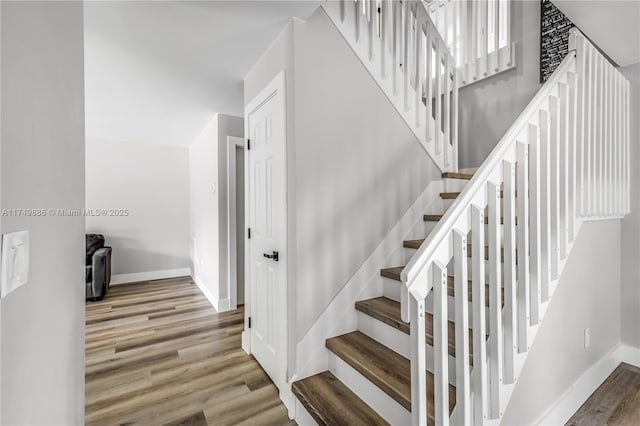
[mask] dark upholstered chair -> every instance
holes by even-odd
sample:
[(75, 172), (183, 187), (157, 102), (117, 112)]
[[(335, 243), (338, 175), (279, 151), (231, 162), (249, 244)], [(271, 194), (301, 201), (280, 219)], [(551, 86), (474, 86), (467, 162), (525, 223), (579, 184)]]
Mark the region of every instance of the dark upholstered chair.
[(111, 279), (111, 247), (105, 246), (105, 239), (103, 235), (97, 234), (86, 234), (86, 262), (85, 266), (86, 276), (86, 300), (91, 301), (101, 300), (106, 295)]

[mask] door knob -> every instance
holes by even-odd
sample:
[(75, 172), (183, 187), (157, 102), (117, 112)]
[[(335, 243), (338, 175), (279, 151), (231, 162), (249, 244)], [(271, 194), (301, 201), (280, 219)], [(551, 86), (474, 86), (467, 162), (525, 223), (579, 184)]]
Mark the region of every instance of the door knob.
[(273, 251), (272, 254), (265, 253), (262, 255), (266, 258), (271, 259), (277, 262), (278, 260), (279, 262), (279, 255), (278, 251)]

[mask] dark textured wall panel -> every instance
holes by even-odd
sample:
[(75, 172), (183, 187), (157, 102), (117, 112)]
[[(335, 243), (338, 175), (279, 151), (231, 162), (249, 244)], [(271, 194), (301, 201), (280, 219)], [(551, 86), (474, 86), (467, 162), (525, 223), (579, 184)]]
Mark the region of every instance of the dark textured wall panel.
[(549, 0), (541, 0), (541, 11), (540, 15), (541, 23), (540, 46), (540, 79), (541, 83), (546, 81), (556, 69), (568, 52), (569, 30), (575, 25)]

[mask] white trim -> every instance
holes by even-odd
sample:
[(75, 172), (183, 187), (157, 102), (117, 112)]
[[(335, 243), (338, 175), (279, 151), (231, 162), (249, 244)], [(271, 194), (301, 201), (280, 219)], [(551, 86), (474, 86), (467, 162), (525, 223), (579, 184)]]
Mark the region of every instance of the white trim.
[(300, 426), (316, 426), (317, 423), (300, 402), (296, 399), (295, 406), (295, 410), (296, 414), (295, 419), (296, 423)]
[(590, 396), (615, 369), (621, 362), (625, 362), (640, 367), (640, 349), (622, 344), (618, 344), (599, 360), (590, 368), (551, 406), (547, 410), (534, 424), (541, 425), (548, 425), (565, 424)]
[(422, 223), (424, 213), (432, 202), (439, 199), (438, 195), (444, 186), (443, 181), (439, 180), (430, 183), (414, 203), (393, 227), (380, 243), (338, 293), (321, 314), (297, 345), (297, 355), (298, 365), (295, 374), (301, 379), (328, 369), (328, 352), (324, 347), (327, 338), (355, 330), (357, 326), (357, 313), (354, 307), (354, 303), (359, 300), (382, 295), (382, 290), (376, 288), (375, 283), (379, 276), (381, 267), (403, 243), (407, 235), (418, 222)]
[(237, 260), (236, 215), (236, 197), (237, 193), (236, 180), (236, 148), (239, 147), (244, 150), (244, 138), (228, 136), (227, 141), (227, 223), (228, 226), (227, 231), (228, 236), (227, 243), (227, 269), (228, 273), (227, 292), (229, 296), (229, 302), (226, 310), (233, 310), (237, 309)]
[(191, 274), (190, 268), (178, 268), (180, 269), (175, 269), (151, 271), (137, 273), (119, 274), (112, 275), (110, 285), (115, 285), (132, 283), (146, 281), (163, 279), (190, 276)]
[(621, 344), (620, 347), (621, 356), (620, 357), (622, 362), (624, 362), (634, 366), (640, 368), (640, 348), (638, 348), (624, 344)]
[[(209, 302), (216, 312), (220, 312), (219, 308), (220, 302), (202, 282), (194, 275), (191, 277), (193, 281), (198, 287), (202, 293)], [(229, 299), (224, 299), (227, 300)]]

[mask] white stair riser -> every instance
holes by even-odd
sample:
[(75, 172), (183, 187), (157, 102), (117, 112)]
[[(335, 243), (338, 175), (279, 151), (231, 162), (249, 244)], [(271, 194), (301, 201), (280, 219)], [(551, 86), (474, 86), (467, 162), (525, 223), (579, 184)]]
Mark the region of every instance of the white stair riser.
[(300, 426), (315, 426), (318, 424), (299, 401), (296, 397), (295, 403), (296, 415), (295, 422)]
[(332, 352), (329, 350), (329, 369), (336, 377), (390, 424), (399, 425), (409, 425), (411, 422), (411, 413), (390, 397), (378, 387)]
[(462, 179), (455, 179), (445, 178), (443, 180), (444, 184), (444, 188), (443, 192), (462, 192), (467, 185), (470, 180)]
[[(405, 357), (410, 358), (410, 336), (397, 329), (377, 320), (362, 312), (358, 312), (358, 329), (365, 334)], [(449, 383), (455, 384), (456, 365), (454, 357), (449, 356)], [(427, 365), (427, 370), (433, 373), (433, 347), (427, 343), (426, 347), (428, 364)]]
[(395, 280), (383, 277), (383, 296), (400, 303), (401, 299), (401, 283)]

